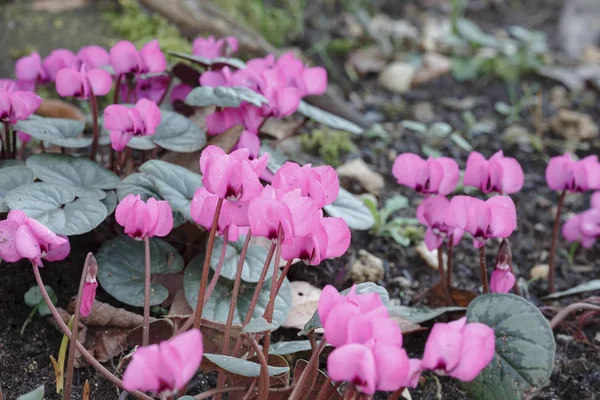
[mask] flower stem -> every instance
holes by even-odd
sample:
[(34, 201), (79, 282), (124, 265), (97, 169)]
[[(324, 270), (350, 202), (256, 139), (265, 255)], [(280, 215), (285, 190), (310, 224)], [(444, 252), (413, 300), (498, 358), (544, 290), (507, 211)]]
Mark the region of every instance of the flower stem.
[(214, 243), (220, 214), (223, 202), (223, 198), (219, 198), (216, 207), (215, 213), (212, 224), (207, 245), (204, 263), (202, 273), (196, 309), (194, 315), (194, 322), (193, 326), (196, 330), (200, 328), (202, 312), (204, 305), (204, 298), (208, 281), (208, 276)]
[(483, 293), (489, 293), (489, 289), (487, 273), (485, 255), (485, 246), (483, 246), (479, 249), (480, 269), (481, 276), (481, 280), (483, 287)]
[[(109, 381), (121, 389), (125, 390), (123, 382), (98, 362), (84, 347), (76, 338), (72, 338), (70, 330), (64, 322), (51, 300), (45, 288), (36, 263), (32, 263), (33, 270), (37, 284), (41, 292), (42, 296), (52, 315), (59, 327), (65, 335), (76, 342), (76, 348), (93, 368), (101, 374)], [(139, 400), (153, 400), (152, 398), (143, 393), (138, 391), (131, 392), (131, 394)]]
[(5, 159), (7, 158), (6, 145), (4, 145), (8, 143), (8, 129), (7, 127), (9, 123), (5, 121), (4, 123), (3, 121), (4, 128), (4, 132), (0, 133), (0, 157), (1, 159)]
[(399, 400), (401, 397), (405, 389), (404, 387), (401, 387), (390, 395), (388, 398), (388, 400)]
[(256, 353), (261, 367), (259, 380), (259, 384), (258, 399), (267, 399), (269, 391), (269, 375), (267, 357), (262, 353), (260, 348), (256, 340), (253, 335), (245, 335), (247, 339)]
[(284, 280), (286, 276), (290, 269), (293, 260), (289, 260), (286, 264), (278, 281), (277, 286), (277, 292), (278, 294), (284, 282)]
[[(257, 304), (260, 293), (264, 284), (265, 278), (271, 263), (277, 245), (274, 241), (271, 246), (268, 253), (260, 276), (256, 286), (246, 315), (243, 322), (243, 326), (247, 325), (251, 319), (255, 308)], [(242, 345), (242, 339), (240, 336), (237, 341), (231, 354), (235, 355), (240, 349)]]
[(161, 107), (160, 106), (166, 97), (169, 91), (173, 78), (173, 76), (171, 72), (168, 74), (169, 78), (169, 79), (167, 83), (166, 88), (164, 92), (161, 96), (161, 97), (157, 103), (157, 106)]
[(445, 302), (447, 306), (453, 305), (453, 301), (451, 292), (451, 288), (448, 286), (446, 278), (446, 271), (444, 270), (443, 255), (443, 244), (437, 249), (438, 263), (438, 269), (440, 276), (440, 284), (445, 298)]
[[(271, 288), (270, 292), (269, 301), (265, 309), (264, 317), (267, 322), (271, 323), (273, 319), (274, 307), (275, 300), (278, 292), (278, 282), (277, 277), (279, 269), (283, 236), (283, 231), (281, 225), (279, 225), (278, 231), (277, 250), (276, 248), (275, 264), (271, 281)], [(268, 357), (269, 348), (270, 344), (271, 334), (268, 330), (265, 334), (263, 341), (263, 353)]]
[(552, 329), (556, 328), (557, 325), (565, 319), (568, 315), (574, 311), (579, 310), (590, 310), (600, 312), (600, 306), (587, 303), (575, 303), (568, 306), (563, 309), (551, 320), (549, 324)]
[[(93, 138), (92, 147), (90, 155), (90, 160), (95, 160), (97, 152), (98, 146), (99, 135), (98, 118), (98, 109), (97, 100), (95, 95), (91, 89), (90, 92), (90, 105), (92, 110), (93, 124)], [(91, 87), (89, 80), (88, 81), (88, 85)]]
[(451, 291), (452, 286), (453, 270), (453, 234), (451, 234), (448, 239), (447, 248), (447, 266), (446, 270), (447, 278), (447, 284)]
[(560, 223), (560, 217), (567, 191), (565, 189), (561, 194), (558, 201), (557, 210), (552, 233), (551, 244), (549, 258), (549, 274), (548, 278), (549, 290), (550, 294), (555, 292), (555, 261), (556, 245)]
[(117, 76), (117, 79), (115, 85), (115, 90), (113, 94), (113, 104), (118, 104), (119, 102), (120, 92), (121, 82), (123, 77), (121, 74)]
[[(77, 339), (81, 304), (83, 290), (90, 262), (96, 262), (92, 260), (93, 256), (91, 252), (89, 252), (85, 260), (80, 280), (80, 283), (76, 300), (73, 320), (72, 333), (73, 337)], [(64, 394), (64, 400), (70, 400), (71, 397), (72, 381), (74, 367), (74, 363), (76, 347), (76, 340), (71, 340), (69, 344), (69, 350), (67, 364), (66, 380)]]
[(205, 305), (208, 301), (215, 288), (223, 267), (227, 251), (228, 241), (228, 227), (226, 227), (223, 233), (223, 238), (224, 240), (219, 261), (219, 262), (215, 270), (212, 278), (207, 289), (204, 299), (204, 303)]
[[(307, 396), (312, 390), (316, 376), (312, 371), (317, 368), (317, 374), (318, 372), (319, 357), (326, 345), (326, 340), (322, 339), (317, 349), (313, 351), (308, 363), (302, 373), (297, 383), (288, 400), (298, 400)], [(306, 390), (310, 390), (308, 394), (305, 393)]]
[(151, 275), (150, 243), (147, 235), (144, 239), (145, 249), (145, 269), (144, 292), (144, 304), (143, 327), (143, 346), (149, 346), (149, 331), (150, 309)]

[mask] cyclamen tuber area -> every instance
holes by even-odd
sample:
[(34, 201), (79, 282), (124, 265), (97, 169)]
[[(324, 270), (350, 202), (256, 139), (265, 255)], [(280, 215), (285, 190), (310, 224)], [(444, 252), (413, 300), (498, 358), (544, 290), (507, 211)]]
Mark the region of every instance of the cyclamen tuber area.
[(442, 400), (541, 400), (600, 399), (600, 32), (600, 3), (595, 0), (202, 0), (33, 0), (0, 3), (0, 34), (4, 56), (0, 62), (0, 400), (202, 400)]

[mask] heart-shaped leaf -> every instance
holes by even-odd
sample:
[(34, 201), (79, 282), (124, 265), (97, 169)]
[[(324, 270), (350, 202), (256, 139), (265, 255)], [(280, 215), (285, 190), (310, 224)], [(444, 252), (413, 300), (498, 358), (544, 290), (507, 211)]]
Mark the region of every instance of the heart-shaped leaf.
[(413, 323), (417, 324), (434, 319), (443, 314), (448, 312), (465, 311), (466, 307), (444, 307), (436, 308), (420, 307), (398, 306), (394, 306), (389, 308), (390, 315), (398, 316), (406, 319)]
[(248, 324), (243, 327), (243, 332), (248, 333), (257, 333), (276, 330), (276, 328), (272, 323), (268, 323), (264, 318), (260, 317), (251, 320)]
[(244, 61), (234, 58), (230, 58), (220, 57), (212, 59), (208, 59), (203, 57), (191, 55), (179, 52), (167, 52), (172, 56), (193, 62), (200, 65), (204, 67), (209, 67), (213, 66), (216, 68), (223, 66), (227, 66), (232, 67), (237, 69), (241, 69), (246, 67), (246, 63)]
[(153, 142), (163, 148), (173, 151), (187, 153), (198, 151), (206, 145), (206, 134), (198, 125), (188, 118), (176, 112), (161, 109), (161, 122), (154, 135), (150, 137)]
[(260, 94), (246, 87), (212, 87), (204, 86), (195, 88), (187, 95), (185, 103), (192, 106), (201, 107), (213, 106), (222, 107), (239, 107), (244, 101), (260, 108), (263, 104), (268, 104), (267, 99)]
[(298, 108), (297, 112), (312, 120), (313, 120), (334, 129), (347, 131), (356, 134), (361, 134), (365, 131), (361, 127), (349, 121), (323, 110), (310, 105), (303, 101), (301, 101)]
[(22, 186), (9, 192), (5, 199), (7, 204), (11, 210), (22, 210), (30, 217), (37, 220), (59, 235), (72, 236), (86, 233), (97, 227), (107, 217), (107, 208), (98, 200), (90, 197), (76, 198), (78, 193), (68, 186), (38, 182)]
[(269, 353), (271, 354), (284, 355), (293, 354), (298, 352), (311, 350), (311, 344), (309, 340), (300, 340), (296, 341), (284, 341), (271, 344), (269, 348)]
[[(26, 292), (24, 296), (24, 300), (27, 305), (31, 307), (38, 307), (37, 310), (40, 316), (45, 316), (50, 315), (50, 310), (46, 304), (43, 297), (41, 292), (38, 286), (33, 286)], [(55, 293), (51, 287), (45, 284), (44, 286), (53, 304), (57, 304), (58, 299)]]
[[(144, 303), (145, 250), (144, 242), (135, 240), (127, 236), (120, 236), (104, 243), (100, 248), (96, 256), (98, 264), (98, 279), (104, 290), (120, 301), (129, 305), (141, 307)], [(171, 274), (179, 272), (184, 268), (183, 259), (171, 245), (165, 241), (157, 238), (151, 238), (150, 244), (151, 274)], [(163, 302), (168, 296), (168, 289), (157, 283), (152, 283), (150, 305), (157, 305)]]
[(117, 203), (117, 196), (115, 191), (111, 190), (106, 192), (106, 196), (105, 198), (100, 200), (107, 210), (107, 216), (112, 214), (114, 211), (116, 207)]
[(190, 211), (191, 203), (195, 192), (202, 184), (202, 176), (180, 166), (163, 161), (157, 160), (150, 160), (143, 164), (139, 169), (148, 175), (162, 197), (169, 202), (173, 210), (180, 212), (186, 219), (191, 219)]
[(331, 217), (342, 217), (351, 229), (360, 230), (367, 230), (373, 227), (375, 223), (375, 220), (372, 213), (367, 206), (356, 197), (344, 189), (340, 188), (339, 194), (336, 200), (331, 204), (324, 207), (324, 209)]
[(17, 165), (9, 167), (2, 168), (0, 172), (0, 213), (10, 211), (4, 199), (5, 196), (12, 190), (19, 187), (34, 182), (34, 175), (30, 168), (23, 165)]
[[(252, 283), (258, 282), (267, 256), (267, 252), (263, 247), (256, 245), (250, 245), (248, 248), (242, 271), (242, 281)], [(222, 267), (221, 276), (230, 280), (234, 280), (236, 275), (240, 255), (245, 241), (245, 237), (240, 237), (237, 241), (228, 243), (224, 262)], [(210, 265), (213, 270), (216, 270), (220, 257), (224, 240), (221, 238), (216, 238)], [(274, 262), (272, 262), (268, 271), (265, 279), (269, 279), (273, 275)]]
[[(203, 318), (213, 321), (224, 323), (227, 319), (230, 304), (232, 300), (231, 294), (234, 282), (220, 277), (210, 298), (203, 310)], [(187, 301), (194, 309), (197, 302), (204, 257), (202, 254), (193, 259), (187, 266), (184, 277), (184, 288)], [(281, 326), (287, 317), (292, 304), (291, 288), (288, 280), (286, 278), (276, 298), (272, 323), (277, 327)], [(241, 285), (233, 320), (233, 324), (241, 324), (249, 308), (256, 284), (245, 283)], [(269, 300), (271, 280), (266, 280), (259, 295), (257, 304), (253, 313), (252, 318), (262, 317)]]
[[(261, 365), (257, 363), (234, 357), (216, 354), (204, 353), (204, 357), (222, 369), (233, 374), (248, 377), (256, 377), (260, 376)], [(289, 367), (278, 367), (268, 366), (269, 376), (274, 376), (284, 374), (289, 371)]]
[(493, 328), (496, 336), (496, 346), (494, 358), (475, 380), (463, 384), (464, 388), (477, 400), (519, 400), (532, 398), (536, 392), (542, 388), (549, 379), (552, 372), (556, 347), (552, 331), (547, 320), (533, 304), (520, 297), (511, 294), (493, 293), (479, 296), (469, 304), (467, 315), (468, 322), (481, 322)]
[(44, 398), (44, 385), (41, 385), (34, 390), (26, 394), (22, 395), (17, 398), (17, 400), (43, 400)]
[[(30, 156), (27, 160), (27, 165), (35, 174), (40, 179), (47, 183), (54, 184), (65, 185), (70, 187), (78, 193), (84, 192), (97, 193), (98, 189), (105, 190), (115, 189), (119, 185), (120, 181), (119, 177), (111, 171), (103, 167), (99, 164), (86, 158), (57, 154), (45, 153)], [(102, 194), (100, 198), (104, 198), (106, 194)]]
[(81, 121), (77, 121), (69, 119), (51, 118), (45, 118), (33, 115), (26, 120), (17, 122), (14, 127), (15, 131), (20, 131), (28, 134), (35, 138), (58, 146), (70, 148), (81, 148), (89, 146), (92, 142), (92, 138), (82, 138), (77, 136), (81, 135), (85, 127), (85, 123)]
[[(387, 290), (381, 286), (375, 284), (370, 282), (365, 282), (367, 283), (362, 283), (355, 286), (356, 293), (359, 294), (374, 292), (378, 293), (382, 300), (385, 305), (387, 306), (389, 302), (389, 296)], [(298, 333), (298, 336), (305, 335), (310, 332), (314, 330), (322, 327), (318, 312), (315, 312), (309, 321), (305, 325), (303, 330)], [(350, 292), (350, 288), (339, 293), (345, 295)]]

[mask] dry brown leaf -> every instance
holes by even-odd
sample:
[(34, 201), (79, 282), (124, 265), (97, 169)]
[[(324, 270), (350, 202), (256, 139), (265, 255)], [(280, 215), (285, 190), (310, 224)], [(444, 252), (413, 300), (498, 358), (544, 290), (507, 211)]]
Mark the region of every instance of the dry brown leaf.
[(86, 121), (85, 115), (75, 106), (62, 100), (56, 99), (48, 99), (43, 101), (39, 108), (37, 109), (36, 114), (43, 117), (52, 118), (62, 118), (75, 120), (82, 121)]
[(95, 358), (100, 362), (105, 362), (120, 354), (128, 348), (127, 337), (130, 329), (126, 328), (106, 327), (90, 327), (88, 330), (87, 339), (84, 346), (90, 353)]
[[(434, 308), (442, 307), (451, 305), (446, 304), (445, 298), (440, 282), (429, 288), (423, 296), (427, 301), (429, 307)], [(467, 307), (471, 301), (477, 297), (477, 293), (467, 290), (452, 287), (451, 291), (453, 302), (452, 306)]]
[(221, 148), (225, 153), (230, 153), (233, 148), (240, 138), (244, 127), (237, 125), (216, 136), (211, 140), (209, 141), (208, 145), (214, 145)]
[[(161, 319), (150, 322), (149, 328), (149, 344), (157, 344), (171, 338), (175, 335), (176, 331), (175, 323), (169, 319)], [(137, 345), (142, 345), (143, 341), (143, 326), (139, 326), (128, 333), (127, 340), (128, 347), (133, 347)]]
[(169, 311), (168, 316), (188, 316), (192, 314), (193, 310), (190, 305), (189, 305), (185, 296), (185, 292), (183, 288), (182, 288), (177, 291), (174, 297), (171, 305)]
[(282, 326), (288, 328), (302, 329), (304, 326), (317, 310), (319, 298), (321, 294), (321, 289), (315, 287), (307, 282), (299, 281), (291, 282), (292, 296), (292, 306), (286, 320)]
[[(106, 303), (95, 300), (88, 318), (81, 317), (80, 321), (87, 326), (112, 327), (133, 329), (143, 324), (143, 316), (137, 314), (123, 309), (114, 307)], [(69, 307), (70, 313), (74, 311), (75, 298), (72, 298)]]
[(276, 119), (270, 118), (264, 123), (260, 130), (261, 134), (266, 134), (273, 137), (278, 140), (285, 139), (283, 138), (290, 137), (298, 128), (299, 121), (292, 119)]

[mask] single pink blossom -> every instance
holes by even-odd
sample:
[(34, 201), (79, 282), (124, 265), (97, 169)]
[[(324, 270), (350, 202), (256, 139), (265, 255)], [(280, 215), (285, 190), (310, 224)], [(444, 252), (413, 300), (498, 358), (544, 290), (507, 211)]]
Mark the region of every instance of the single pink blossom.
[(425, 236), (425, 241), (427, 248), (431, 251), (440, 247), (443, 243), (444, 239), (452, 235), (453, 241), (452, 245), (456, 246), (462, 238), (464, 231), (459, 228), (452, 228), (446, 225), (445, 219), (450, 203), (450, 202), (445, 196), (429, 197), (423, 200), (417, 209), (417, 218), (421, 224), (427, 226), (427, 230)]
[(238, 42), (236, 38), (232, 36), (227, 37), (216, 40), (212, 35), (206, 38), (202, 37), (198, 37), (193, 41), (192, 48), (192, 55), (203, 57), (207, 59), (212, 59), (224, 56), (227, 57), (234, 53), (238, 50)]
[(150, 198), (145, 202), (141, 200), (139, 195), (128, 194), (116, 207), (115, 216), (118, 223), (125, 228), (125, 233), (136, 240), (141, 240), (156, 236), (163, 237), (169, 234), (173, 227), (173, 219), (171, 207), (167, 201), (158, 201), (154, 198)]
[(292, 162), (286, 162), (275, 174), (273, 178), (273, 187), (276, 191), (285, 193), (299, 188), (302, 196), (309, 196), (314, 200), (317, 207), (321, 208), (334, 202), (339, 193), (339, 179), (335, 169), (329, 166), (316, 167), (314, 168), (309, 164), (305, 165), (301, 167), (297, 164)]
[(21, 58), (15, 63), (15, 74), (18, 81), (32, 82), (34, 85), (38, 83), (47, 83), (50, 79), (49, 73), (43, 65), (39, 53), (35, 52)]
[[(232, 201), (224, 200), (219, 216), (217, 228), (218, 234), (223, 235), (226, 228), (228, 233), (227, 237), (229, 241), (236, 241), (240, 234), (247, 234), (249, 224), (248, 217), (248, 201)], [(193, 220), (198, 224), (210, 231), (218, 203), (218, 197), (210, 192), (203, 186), (197, 189), (191, 202), (191, 209), (190, 213)]]
[(274, 68), (283, 72), (286, 78), (285, 86), (294, 87), (299, 90), (300, 97), (304, 97), (310, 95), (319, 95), (324, 93), (327, 87), (327, 71), (322, 67), (314, 67), (310, 68), (305, 66), (302, 61), (295, 56), (293, 52), (288, 52), (280, 57), (275, 64)]
[(258, 195), (262, 192), (262, 185), (259, 180), (259, 175), (265, 170), (268, 160), (268, 153), (262, 156), (253, 160), (249, 160), (249, 153), (247, 149), (239, 149), (234, 151), (230, 154), (226, 154), (223, 150), (216, 146), (211, 145), (205, 148), (202, 152), (200, 159), (200, 169), (203, 176), (202, 180), (204, 185), (209, 192), (218, 196), (218, 197), (232, 201), (247, 201)]
[(110, 131), (111, 144), (114, 150), (121, 151), (125, 148), (133, 136), (150, 136), (154, 134), (161, 121), (161, 112), (157, 105), (152, 101), (145, 99), (140, 99), (133, 108), (122, 105), (111, 105), (106, 108), (104, 112), (104, 128)]
[(193, 329), (177, 335), (167, 341), (144, 347), (139, 347), (135, 352), (123, 376), (123, 383), (126, 390), (131, 392), (136, 390), (157, 393), (165, 397), (170, 397), (178, 391), (184, 388), (188, 381), (194, 376), (200, 365), (203, 355), (203, 342), (201, 332), (197, 329)]
[(322, 260), (339, 257), (345, 253), (350, 245), (351, 237), (351, 233), (346, 222), (341, 218), (336, 218), (328, 217), (326, 218), (321, 218), (319, 225), (309, 235), (301, 237), (294, 237), (290, 243), (282, 245), (282, 258), (288, 261), (295, 259), (300, 259), (306, 263), (312, 265), (316, 265), (320, 264)]
[(247, 130), (243, 130), (240, 138), (234, 147), (233, 150), (243, 149), (247, 149), (249, 153), (249, 157), (253, 159), (258, 157), (260, 152), (260, 140), (257, 133), (252, 132)]
[(479, 374), (493, 359), (495, 350), (495, 335), (493, 329), (482, 323), (467, 323), (466, 316), (450, 323), (437, 323), (433, 326), (426, 343), (422, 364), (422, 368), (445, 374), (465, 382), (469, 382), (476, 378)]
[(79, 69), (81, 65), (81, 61), (72, 51), (65, 49), (54, 49), (43, 61), (43, 67), (46, 71), (48, 75), (47, 81), (54, 81), (58, 72), (64, 68), (74, 68)]
[(257, 132), (264, 119), (261, 108), (255, 106), (244, 102), (239, 108), (233, 108), (227, 107), (217, 112), (215, 112), (207, 116), (206, 120), (207, 128), (207, 133), (210, 135), (217, 135), (224, 132), (234, 126), (239, 125), (251, 132)]
[(61, 69), (56, 75), (56, 89), (59, 94), (64, 97), (76, 97), (80, 99), (88, 99), (93, 94), (96, 96), (104, 96), (110, 91), (112, 84), (112, 79), (110, 75), (106, 70), (100, 69), (93, 69), (88, 71), (84, 63), (79, 70), (73, 67)]
[(90, 45), (92, 46), (87, 46), (80, 49), (77, 56), (81, 61), (84, 64), (90, 69), (94, 69), (110, 65), (110, 59), (109, 54), (107, 50), (100, 46), (94, 45)]
[(13, 91), (14, 85), (13, 83), (6, 84), (5, 82), (4, 86), (0, 86), (0, 121), (7, 122), (13, 124), (20, 120), (26, 120), (31, 114), (35, 112), (42, 103), (42, 99), (34, 93), (26, 91)]
[(490, 238), (508, 238), (516, 228), (516, 209), (514, 203), (510, 197), (497, 195), (485, 201), (475, 198), (467, 196), (457, 196), (453, 197), (448, 208), (445, 219), (445, 224), (450, 227), (460, 229), (470, 233), (473, 237), (475, 247), (480, 248), (484, 245), (486, 240)]
[(124, 102), (129, 103), (133, 103), (135, 99), (147, 99), (156, 103), (160, 101), (165, 93), (169, 88), (170, 80), (167, 75), (160, 75), (144, 78), (138, 77), (131, 91), (125, 81), (125, 77), (120, 87), (120, 98), (124, 99)]
[(124, 41), (119, 41), (110, 49), (109, 56), (110, 62), (117, 75), (130, 74), (163, 73), (167, 67), (166, 59), (160, 48), (158, 40), (152, 40), (145, 45), (138, 51), (132, 42)]
[(565, 153), (564, 155), (551, 158), (547, 166), (545, 173), (546, 181), (550, 189), (557, 191), (581, 192), (600, 189), (600, 164), (596, 155), (589, 156), (579, 161), (574, 161), (570, 153)]
[(505, 157), (501, 149), (488, 160), (480, 153), (474, 151), (470, 153), (467, 162), (463, 180), (464, 186), (472, 186), (478, 188), (484, 193), (497, 192), (501, 194), (510, 194), (520, 191), (524, 183), (524, 174), (521, 166), (515, 158)]
[(80, 315), (87, 318), (91, 311), (95, 297), (98, 285), (97, 280), (97, 276), (98, 266), (95, 258), (91, 257), (90, 263), (89, 263), (81, 298)]
[(457, 163), (453, 159), (445, 157), (424, 159), (413, 153), (404, 153), (397, 157), (392, 168), (392, 172), (399, 184), (407, 186), (420, 193), (427, 194), (435, 194), (446, 195), (452, 192), (456, 188), (460, 175), (460, 171)]
[(580, 242), (583, 247), (587, 248), (591, 248), (600, 236), (600, 209), (591, 208), (582, 213), (574, 215), (566, 221), (562, 228), (563, 237), (569, 242)]
[(268, 104), (263, 106), (263, 116), (267, 117), (271, 116), (277, 118), (281, 118), (293, 114), (298, 108), (302, 96), (300, 90), (295, 87), (286, 86), (287, 79), (282, 70), (273, 69), (262, 72), (262, 78), (260, 87), (260, 91), (268, 101)]
[(28, 134), (20, 131), (17, 131), (17, 136), (22, 143), (26, 143), (30, 142), (32, 138), (31, 135)]
[(515, 286), (516, 278), (509, 268), (501, 269), (503, 268), (497, 268), (491, 273), (490, 287), (490, 291), (494, 293), (507, 293)]
[(36, 220), (28, 217), (23, 211), (17, 210), (13, 210), (9, 212), (6, 220), (0, 221), (0, 257), (8, 262), (15, 262), (23, 258), (29, 259), (39, 267), (43, 266), (41, 259), (50, 257), (50, 261), (57, 261), (66, 258), (69, 252), (68, 239), (58, 236), (48, 228)]

